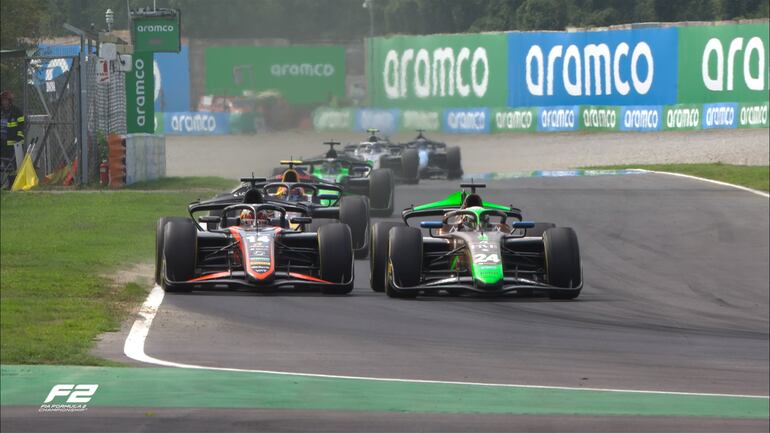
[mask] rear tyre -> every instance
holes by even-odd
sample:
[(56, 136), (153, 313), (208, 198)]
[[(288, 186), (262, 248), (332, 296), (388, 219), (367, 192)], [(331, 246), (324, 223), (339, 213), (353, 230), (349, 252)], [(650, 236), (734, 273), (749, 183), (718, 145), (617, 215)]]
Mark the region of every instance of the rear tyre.
[(349, 226), (352, 238), (353, 249), (355, 254), (355, 259), (365, 259), (368, 255), (368, 247), (367, 243), (369, 235), (370, 224), (369, 211), (369, 198), (361, 196), (346, 196), (341, 200), (339, 214), (340, 222)]
[(407, 149), (402, 154), (401, 162), (402, 166), (402, 176), (405, 182), (411, 184), (415, 184), (419, 182), (419, 155), (417, 149)]
[(353, 289), (353, 255), (351, 231), (348, 225), (340, 223), (331, 223), (318, 228), (318, 239), (320, 274), (321, 279), (340, 284), (331, 286), (323, 285), (321, 289), (323, 294), (349, 294)]
[(457, 179), (462, 177), (463, 173), (461, 162), (461, 152), (459, 147), (454, 146), (447, 148), (447, 163), (448, 179)]
[(550, 299), (573, 299), (579, 296), (582, 285), (582, 275), (578, 241), (574, 229), (566, 227), (554, 227), (546, 230), (543, 235), (546, 269), (549, 285), (564, 288), (564, 290), (550, 290), (548, 294)]
[(164, 243), (164, 232), (166, 224), (171, 221), (184, 221), (188, 219), (184, 217), (160, 217), (156, 225), (156, 239), (155, 262), (155, 269), (154, 280), (156, 284), (161, 284), (161, 272), (163, 259)]
[(403, 225), (403, 224), (392, 222), (377, 222), (371, 226), (371, 235), (369, 244), (370, 248), (370, 286), (374, 292), (383, 292), (385, 289), (386, 273), (388, 258), (388, 242), (389, 232), (391, 228)]
[(272, 176), (278, 176), (283, 174), (286, 168), (282, 166), (280, 167), (274, 167), (272, 171)]
[(394, 201), (394, 183), (392, 170), (388, 169), (374, 169), (369, 176), (369, 194), (371, 206), (375, 210), (373, 214), (380, 217), (388, 217), (393, 213)]
[(390, 229), (387, 274), (385, 288), (386, 294), (392, 298), (414, 298), (419, 294), (415, 291), (402, 291), (396, 288), (391, 284), (394, 282), (402, 287), (418, 286), (421, 280), (422, 268), (422, 232), (417, 228), (401, 226)]
[(164, 233), (162, 287), (166, 292), (173, 292), (190, 291), (191, 285), (182, 283), (194, 277), (197, 249), (197, 233), (192, 220), (186, 219), (182, 221), (170, 221), (165, 225)]

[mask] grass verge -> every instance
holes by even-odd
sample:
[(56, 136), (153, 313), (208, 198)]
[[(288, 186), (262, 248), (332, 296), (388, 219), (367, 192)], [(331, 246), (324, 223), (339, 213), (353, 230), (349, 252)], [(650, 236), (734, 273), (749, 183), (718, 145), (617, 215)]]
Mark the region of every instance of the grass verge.
[(89, 352), (98, 334), (118, 329), (127, 312), (126, 305), (133, 305), (145, 296), (145, 288), (129, 283), (116, 287), (109, 275), (138, 263), (153, 261), (155, 224), (158, 217), (166, 215), (185, 215), (187, 203), (203, 195), (199, 192), (166, 192), (151, 193), (124, 191), (97, 193), (1, 193), (0, 198), (0, 234), (2, 241), (0, 252), (0, 364), (54, 364), (107, 365), (111, 363), (92, 356)]
[(638, 164), (594, 167), (584, 167), (588, 169), (630, 169), (634, 168), (657, 171), (661, 171), (685, 174), (730, 183), (762, 191), (770, 191), (770, 166), (751, 166), (733, 165), (718, 163), (712, 163), (710, 164), (667, 164), (645, 165)]

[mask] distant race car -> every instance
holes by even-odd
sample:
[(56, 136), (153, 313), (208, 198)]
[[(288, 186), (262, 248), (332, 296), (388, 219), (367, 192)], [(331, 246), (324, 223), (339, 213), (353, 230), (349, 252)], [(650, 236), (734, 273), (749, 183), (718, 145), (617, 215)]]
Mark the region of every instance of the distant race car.
[[(354, 273), (354, 257), (351, 232), (348, 224), (332, 223), (320, 226), (317, 232), (306, 231), (306, 227), (312, 220), (308, 207), (301, 204), (284, 203), (280, 205), (264, 201), (258, 189), (250, 189), (241, 202), (235, 203), (219, 200), (192, 203), (189, 207), (190, 218), (164, 217), (158, 221), (156, 232), (156, 281), (167, 291), (188, 291), (196, 289), (235, 288), (262, 290), (289, 287), (313, 287), (325, 294), (347, 294), (353, 289)], [(206, 215), (212, 211), (217, 211), (218, 215)]]
[[(461, 184), (461, 188), (470, 188), (472, 192), (458, 191), (439, 201), (408, 208), (401, 213), (405, 224), (385, 222), (375, 223), (372, 228), (370, 244), (371, 286), (374, 291), (385, 291), (389, 297), (414, 297), (420, 294), (433, 294), (443, 291), (456, 295), (464, 292), (488, 295), (499, 295), (511, 293), (524, 294), (544, 291), (551, 299), (572, 299), (579, 296), (583, 283), (578, 241), (573, 229), (548, 223), (523, 222), (520, 209), (483, 201), (476, 191), (485, 184)], [(419, 227), (429, 230), (427, 236), (418, 228), (409, 225), (420, 219)]]
[[(316, 183), (323, 185), (336, 185), (342, 188), (342, 193), (346, 195), (353, 194), (369, 196), (371, 215), (386, 217), (393, 213), (394, 203), (394, 179), (393, 172), (388, 169), (376, 168), (369, 162), (343, 154), (338, 153), (334, 148), (340, 142), (328, 141), (323, 144), (331, 147), (325, 154), (303, 160), (281, 161), (282, 167), (276, 167), (273, 172), (273, 179), (287, 181), (300, 181)], [(322, 187), (322, 194), (334, 193)]]
[(367, 131), (370, 135), (367, 140), (361, 142), (356, 144), (349, 144), (344, 147), (344, 153), (349, 156), (356, 159), (369, 162), (374, 169), (392, 169), (396, 180), (402, 183), (415, 184), (419, 182), (420, 174), (420, 157), (417, 149), (412, 149), (400, 144), (393, 143), (386, 139), (377, 136), (378, 129), (368, 129)]
[(446, 143), (434, 141), (429, 139), (424, 136), (424, 130), (417, 130), (418, 134), (414, 140), (401, 144), (407, 149), (412, 149), (417, 150), (419, 162), (419, 172), (421, 178), (437, 178), (458, 179), (462, 177), (463, 173), (461, 162), (461, 155), (460, 148), (456, 146), (447, 146)]
[[(270, 181), (264, 178), (241, 178), (242, 184), (228, 193), (220, 194), (205, 203), (215, 203), (236, 204), (242, 202), (252, 190), (259, 193), (262, 201), (280, 206), (287, 204), (293, 207), (302, 206), (306, 214), (314, 218), (335, 219), (350, 226), (355, 257), (361, 259), (366, 258), (368, 254), (368, 243), (370, 228), (370, 202), (366, 196), (352, 195), (343, 196), (343, 188), (339, 185), (323, 182), (313, 178), (308, 181), (296, 181), (300, 179), (298, 171), (293, 168), (289, 168), (283, 180)], [(212, 209), (208, 214), (212, 216), (219, 216), (222, 209)], [(291, 166), (296, 161), (286, 161)]]

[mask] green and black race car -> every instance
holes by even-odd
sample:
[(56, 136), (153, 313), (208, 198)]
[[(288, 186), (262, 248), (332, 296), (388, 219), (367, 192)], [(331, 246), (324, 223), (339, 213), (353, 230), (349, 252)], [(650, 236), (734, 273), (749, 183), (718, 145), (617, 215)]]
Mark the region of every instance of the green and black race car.
[(394, 179), (392, 170), (374, 168), (371, 162), (361, 160), (345, 154), (339, 154), (333, 147), (341, 143), (334, 141), (328, 141), (323, 144), (331, 148), (323, 155), (309, 159), (286, 161), (281, 161), (282, 167), (275, 167), (272, 178), (277, 181), (295, 181), (318, 183), (322, 194), (334, 194), (336, 191), (325, 191), (323, 185), (335, 185), (341, 187), (345, 195), (351, 194), (367, 196), (370, 202), (370, 211), (373, 216), (387, 217), (393, 213), (394, 203)]
[[(439, 201), (405, 209), (402, 214), (404, 223), (377, 222), (372, 226), (370, 243), (371, 287), (375, 292), (385, 291), (389, 297), (414, 297), (420, 294), (435, 294), (442, 291), (453, 295), (468, 293), (489, 295), (546, 293), (551, 299), (572, 299), (577, 297), (582, 289), (583, 281), (578, 241), (573, 229), (549, 223), (524, 221), (520, 209), (484, 201), (476, 192), (484, 184), (462, 184), (460, 188), (470, 188), (471, 192), (458, 191)], [(410, 226), (419, 220), (419, 228)], [(428, 230), (427, 235), (420, 228)]]

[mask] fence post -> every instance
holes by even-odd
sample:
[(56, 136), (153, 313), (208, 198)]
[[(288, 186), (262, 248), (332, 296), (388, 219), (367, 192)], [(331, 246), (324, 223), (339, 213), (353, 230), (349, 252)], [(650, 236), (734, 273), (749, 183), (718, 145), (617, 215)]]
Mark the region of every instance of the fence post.
[(79, 76), (79, 100), (80, 122), (78, 134), (78, 139), (80, 146), (80, 156), (78, 165), (81, 184), (85, 185), (88, 181), (88, 155), (89, 151), (88, 142), (88, 106), (87, 83), (86, 56), (88, 55), (85, 37), (87, 36), (85, 32), (65, 22), (64, 28), (80, 37)]

